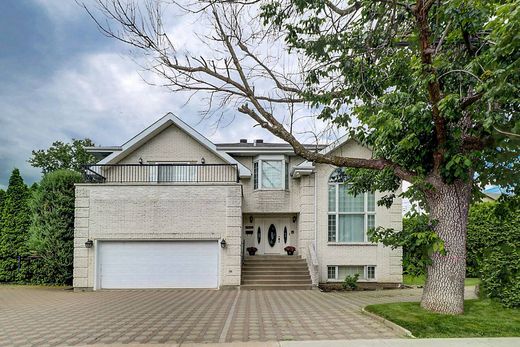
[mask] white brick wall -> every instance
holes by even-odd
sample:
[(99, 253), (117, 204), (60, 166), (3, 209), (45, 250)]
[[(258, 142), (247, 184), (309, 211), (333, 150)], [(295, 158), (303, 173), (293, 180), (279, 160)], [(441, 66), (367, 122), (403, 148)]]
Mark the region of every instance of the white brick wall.
[(199, 162), (203, 156), (207, 164), (221, 164), (225, 162), (214, 153), (202, 145), (183, 131), (174, 125), (171, 125), (120, 161), (121, 164), (138, 163), (138, 159), (142, 158), (144, 162), (167, 161), (176, 161)]
[[(328, 245), (327, 240), (328, 179), (334, 167), (327, 165), (318, 165), (316, 174), (289, 180), (291, 188), (287, 191), (253, 191), (253, 178), (241, 180), (240, 184), (209, 185), (155, 184), (81, 184), (76, 187), (74, 270), (74, 286), (90, 288), (94, 285), (95, 247), (87, 250), (84, 245), (86, 239), (99, 240), (166, 239), (171, 240), (194, 239), (226, 239), (227, 249), (220, 249), (220, 279), (223, 286), (240, 284), (240, 271), (242, 228), (242, 216), (257, 215), (268, 216), (272, 214), (289, 216), (298, 215), (296, 231), (298, 253), (304, 257), (308, 255), (307, 247), (314, 241), (316, 226), (318, 239), (317, 248), (319, 281), (326, 281), (327, 265), (376, 265), (376, 279), (380, 282), (401, 282), (401, 249), (394, 250), (378, 245)], [(123, 159), (120, 163), (137, 163), (139, 156), (145, 161), (199, 161), (203, 156), (207, 163), (224, 163), (221, 159), (175, 126), (170, 126)], [(376, 206), (376, 224), (400, 230), (402, 226), (401, 201), (397, 198), (391, 209)], [(355, 157), (370, 157), (370, 150), (351, 141), (336, 150), (334, 154)], [(253, 157), (236, 157), (240, 162), (253, 171)], [(301, 157), (290, 157), (290, 169), (302, 161)], [(315, 221), (315, 178), (317, 185), (317, 221)]]
[[(289, 179), (289, 190), (253, 190), (253, 176), (249, 179), (242, 179), (241, 182), (243, 186), (244, 197), (243, 202), (243, 212), (259, 214), (264, 213), (299, 213), (299, 180)], [(253, 173), (253, 163), (254, 157), (237, 157), (236, 159)], [(302, 162), (302, 158), (293, 156), (289, 158), (289, 173), (294, 166)]]
[[(335, 167), (329, 165), (319, 164), (316, 173), (318, 188), (317, 206), (318, 216), (318, 254), (320, 273), (320, 282), (327, 282), (327, 265), (376, 265), (376, 282), (402, 283), (402, 270), (401, 265), (402, 249), (393, 250), (381, 245), (336, 245), (328, 243), (328, 188), (328, 179)], [(376, 225), (401, 230), (402, 226), (402, 206), (400, 198), (396, 198), (391, 208), (376, 206)], [(362, 158), (370, 158), (371, 154), (370, 150), (350, 140), (333, 154)], [(376, 201), (386, 193), (376, 192)], [(313, 199), (312, 194), (305, 194), (308, 200)], [(311, 176), (310, 181), (314, 180)]]
[(242, 221), (241, 214), (241, 188), (238, 184), (222, 185), (122, 185), (94, 184), (92, 185), (77, 185), (74, 254), (74, 286), (92, 288), (94, 284), (95, 247), (87, 249), (84, 244), (86, 240), (110, 240), (163, 239), (167, 240), (200, 239), (218, 240), (225, 238), (228, 245), (225, 249), (220, 249), (220, 286), (240, 285), (240, 237)]

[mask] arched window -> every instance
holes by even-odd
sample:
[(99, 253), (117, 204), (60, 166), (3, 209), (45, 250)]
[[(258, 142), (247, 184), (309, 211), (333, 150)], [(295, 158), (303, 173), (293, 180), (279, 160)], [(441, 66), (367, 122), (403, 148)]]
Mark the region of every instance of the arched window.
[(375, 227), (375, 198), (374, 193), (363, 193), (355, 196), (349, 192), (349, 177), (342, 168), (337, 168), (330, 174), (328, 185), (328, 242), (349, 243), (354, 243), (367, 242), (366, 231)]

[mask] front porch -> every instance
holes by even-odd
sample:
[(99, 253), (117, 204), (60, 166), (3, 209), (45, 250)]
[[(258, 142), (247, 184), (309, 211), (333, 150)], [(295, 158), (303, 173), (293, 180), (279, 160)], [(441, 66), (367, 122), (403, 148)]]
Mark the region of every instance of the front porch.
[(243, 214), (243, 227), (242, 238), (244, 246), (244, 254), (248, 254), (248, 248), (256, 248), (255, 255), (288, 255), (284, 248), (291, 246), (295, 248), (294, 255), (303, 255), (299, 249), (298, 216), (296, 213), (282, 214), (273, 214)]

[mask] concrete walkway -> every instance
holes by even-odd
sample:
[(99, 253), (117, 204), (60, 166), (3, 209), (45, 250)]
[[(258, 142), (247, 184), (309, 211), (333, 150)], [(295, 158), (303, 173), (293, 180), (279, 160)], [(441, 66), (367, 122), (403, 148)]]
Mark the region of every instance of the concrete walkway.
[[(451, 338), (449, 339), (374, 339), (368, 340), (364, 339), (352, 340), (303, 341), (258, 342), (225, 343), (211, 344), (195, 344), (191, 343), (159, 345), (155, 346), (168, 347), (301, 347), (398, 347), (516, 347), (520, 345), (520, 338)], [(132, 344), (128, 345), (111, 345), (111, 347), (150, 347), (154, 345), (137, 345)], [(105, 345), (93, 345), (98, 347), (102, 347)]]
[(403, 332), (392, 328), (361, 312), (362, 307), (372, 303), (404, 301), (419, 301), (421, 290), (395, 290), (364, 292), (323, 293), (317, 290), (305, 291), (280, 291), (272, 290), (250, 291), (228, 290), (126, 290), (77, 293), (57, 288), (10, 286), (0, 286), (0, 346), (48, 346), (98, 344), (171, 344), (239, 342), (261, 341), (262, 347), (270, 341), (281, 341), (284, 345), (290, 341), (311, 341), (313, 346), (324, 340), (383, 339), (403, 337)]

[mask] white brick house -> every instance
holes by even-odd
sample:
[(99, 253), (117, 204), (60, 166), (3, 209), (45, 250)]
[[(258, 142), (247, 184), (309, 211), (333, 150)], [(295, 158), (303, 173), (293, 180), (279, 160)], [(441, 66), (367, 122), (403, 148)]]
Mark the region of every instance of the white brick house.
[[(101, 161), (85, 170), (89, 183), (77, 184), (74, 255), (74, 288), (79, 289), (129, 288), (213, 288), (236, 287), (244, 283), (243, 272), (244, 259), (273, 261), (304, 259), (306, 275), (297, 275), (294, 284), (309, 276), (313, 284), (342, 281), (347, 274), (360, 273), (360, 283), (394, 285), (402, 282), (401, 251), (370, 243), (366, 239), (366, 230), (376, 225), (401, 229), (401, 202), (398, 198), (390, 209), (375, 204), (382, 193), (366, 194), (355, 197), (347, 193), (348, 179), (331, 165), (314, 165), (295, 155), (290, 145), (242, 141), (238, 143), (214, 144), (173, 115), (168, 114), (121, 146), (89, 148)], [(330, 146), (318, 146), (315, 150), (353, 157), (368, 158), (372, 152), (352, 140), (341, 139)], [(295, 246), (296, 256), (282, 258), (285, 246)], [(246, 250), (249, 246), (257, 248), (256, 256), (249, 259)], [(290, 277), (294, 265), (287, 265), (286, 277)], [(265, 265), (284, 267), (284, 262)]]

